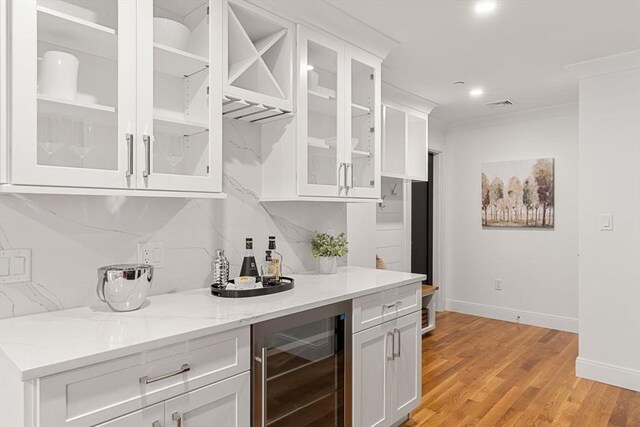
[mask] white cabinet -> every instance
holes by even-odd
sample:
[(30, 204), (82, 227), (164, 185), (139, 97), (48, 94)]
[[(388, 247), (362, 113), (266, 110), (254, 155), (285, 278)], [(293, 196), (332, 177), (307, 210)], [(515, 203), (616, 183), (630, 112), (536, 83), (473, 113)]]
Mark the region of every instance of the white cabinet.
[(382, 175), (388, 177), (409, 179), (419, 181), (427, 181), (428, 175), (428, 114), (420, 112), (411, 108), (385, 100), (383, 107), (383, 121), (384, 133), (382, 145), (383, 149)]
[(164, 404), (160, 403), (129, 414), (97, 425), (94, 427), (130, 427), (134, 426), (145, 427), (163, 427), (166, 425), (164, 421), (165, 419), (165, 411)]
[(295, 32), (293, 24), (263, 9), (241, 0), (225, 0), (222, 5), (223, 17), (223, 68), (224, 94), (248, 102), (244, 105), (237, 104), (229, 113), (247, 120), (253, 120), (261, 116), (257, 115), (272, 106), (282, 111), (291, 112), (293, 103), (293, 65)]
[(417, 310), (409, 314), (393, 319), (353, 334), (353, 425), (364, 427), (388, 427), (399, 421), (419, 405), (421, 398), (421, 350), (420, 314)]
[(298, 26), (298, 46), (297, 149), (297, 165), (298, 195), (361, 198), (380, 198), (380, 73), (381, 61), (376, 57), (329, 36), (315, 32), (303, 26)]
[(251, 377), (249, 371), (236, 376), (190, 392), (169, 400), (165, 402), (165, 426), (190, 427), (209, 427), (213, 425), (228, 427), (245, 427), (250, 425), (251, 413), (250, 401)]
[[(222, 17), (208, 15), (210, 1), (178, 2), (159, 0), (114, 1), (70, 0), (22, 0), (11, 2), (12, 35), (11, 40), (11, 100), (10, 175), (6, 181), (14, 186), (36, 186), (111, 189), (181, 191), (212, 193), (221, 192), (221, 71), (215, 59), (220, 56), (220, 37), (212, 37), (211, 24)], [(182, 37), (167, 38), (169, 25)]]

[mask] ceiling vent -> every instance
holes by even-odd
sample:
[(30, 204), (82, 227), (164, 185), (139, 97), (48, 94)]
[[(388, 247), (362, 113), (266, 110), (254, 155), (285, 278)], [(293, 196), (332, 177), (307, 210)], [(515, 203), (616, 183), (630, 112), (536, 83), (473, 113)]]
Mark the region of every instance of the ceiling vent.
[(515, 101), (508, 99), (503, 99), (505, 100), (494, 101), (496, 102), (491, 102), (486, 104), (487, 107), (496, 109), (497, 108), (506, 108), (515, 105)]

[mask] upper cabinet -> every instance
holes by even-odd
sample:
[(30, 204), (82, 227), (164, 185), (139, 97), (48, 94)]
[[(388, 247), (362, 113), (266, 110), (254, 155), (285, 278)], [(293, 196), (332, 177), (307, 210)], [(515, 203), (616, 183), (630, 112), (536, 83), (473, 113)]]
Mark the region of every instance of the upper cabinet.
[(320, 196), (344, 198), (380, 198), (380, 59), (332, 37), (315, 32), (305, 27), (298, 26), (298, 50), (297, 73), (298, 79), (297, 116), (297, 190), (299, 196)]
[[(251, 104), (257, 104), (265, 109), (274, 108), (291, 113), (293, 102), (293, 68), (294, 46), (294, 28), (293, 24), (247, 2), (236, 0), (223, 2), (223, 32), (226, 39), (223, 43), (223, 68), (224, 94), (232, 98), (237, 98)], [(241, 113), (258, 113), (258, 106)]]
[(12, 35), (11, 40), (11, 142), (10, 175), (7, 180), (13, 186), (34, 186), (137, 190), (151, 190), (214, 193), (221, 191), (222, 162), (221, 157), (221, 67), (213, 59), (220, 56), (221, 40), (212, 30), (212, 21), (223, 17), (209, 15), (211, 1), (201, 0), (178, 2), (170, 0), (21, 0), (11, 2)]
[(409, 179), (419, 181), (427, 181), (428, 175), (428, 114), (420, 112), (411, 108), (385, 100), (383, 107), (383, 121), (384, 133), (382, 145), (383, 150), (382, 176)]

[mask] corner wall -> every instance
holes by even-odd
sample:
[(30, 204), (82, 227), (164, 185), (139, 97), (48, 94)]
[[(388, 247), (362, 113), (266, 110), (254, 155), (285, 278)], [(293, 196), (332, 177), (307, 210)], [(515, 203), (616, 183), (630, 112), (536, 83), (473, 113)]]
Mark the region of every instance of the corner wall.
[[(613, 72), (605, 68), (612, 63), (617, 68), (625, 61), (622, 55), (575, 66), (598, 70), (596, 74), (580, 80), (579, 98), (580, 112), (580, 155), (579, 266), (579, 307), (580, 317), (579, 356), (576, 363), (576, 372), (579, 376), (634, 390), (640, 391), (640, 170), (638, 166), (640, 158), (640, 50), (630, 57), (636, 68)], [(614, 214), (613, 231), (600, 231), (600, 214)]]
[[(446, 139), (446, 305), (448, 310), (569, 331), (577, 332), (578, 303), (578, 116), (575, 104), (571, 104), (509, 115), (460, 125), (449, 129)], [(509, 229), (483, 229), (481, 225), (480, 177), (481, 163), (538, 158), (555, 157), (555, 189), (556, 213), (554, 230)], [(503, 279), (503, 291), (494, 290), (494, 279)]]

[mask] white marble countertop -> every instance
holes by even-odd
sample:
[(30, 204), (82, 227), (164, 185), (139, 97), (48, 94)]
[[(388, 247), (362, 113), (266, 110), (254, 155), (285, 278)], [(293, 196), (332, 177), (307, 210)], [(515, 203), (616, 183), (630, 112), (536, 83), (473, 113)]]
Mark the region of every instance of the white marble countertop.
[(105, 304), (0, 320), (0, 350), (4, 359), (14, 364), (24, 381), (124, 356), (149, 349), (239, 327), (357, 297), (377, 291), (423, 280), (425, 275), (344, 266), (334, 275), (293, 275), (296, 281), (294, 289), (276, 294), (252, 298), (230, 299), (211, 296), (209, 288), (150, 297), (144, 307), (134, 312), (118, 313), (110, 311)]

